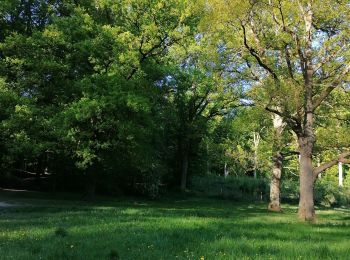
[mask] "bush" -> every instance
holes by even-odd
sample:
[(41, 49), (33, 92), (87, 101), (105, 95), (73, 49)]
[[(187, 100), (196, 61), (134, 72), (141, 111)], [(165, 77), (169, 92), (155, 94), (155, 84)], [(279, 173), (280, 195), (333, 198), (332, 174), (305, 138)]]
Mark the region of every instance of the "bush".
[(133, 188), (134, 192), (137, 194), (141, 195), (154, 199), (160, 196), (161, 193), (163, 193), (164, 186), (161, 181), (161, 176), (158, 172), (152, 171), (148, 172), (145, 172), (138, 175), (137, 182), (134, 183)]
[(299, 199), (299, 181), (296, 181), (291, 179), (281, 180), (281, 202), (297, 203)]
[(340, 187), (335, 184), (331, 182), (321, 180), (316, 182), (315, 187), (315, 202), (320, 205), (328, 207), (341, 206), (346, 206), (350, 205), (350, 192), (349, 188), (341, 187)]
[(198, 195), (202, 196), (215, 197), (226, 199), (231, 199), (244, 201), (249, 200), (266, 200), (268, 194), (269, 188), (268, 183), (266, 179), (259, 178), (255, 179), (254, 178), (245, 176), (241, 177), (237, 177), (229, 176), (225, 178), (221, 176), (211, 175), (205, 176), (196, 176), (191, 179), (190, 189)]
[[(269, 179), (258, 178), (256, 179), (247, 176), (237, 177), (230, 176), (226, 178), (214, 175), (208, 175), (206, 176), (196, 176), (191, 179), (190, 189), (197, 195), (202, 196), (213, 197), (227, 199), (231, 199), (239, 201), (256, 200), (268, 200), (269, 196)], [(316, 205), (327, 206), (325, 207), (344, 206), (350, 206), (350, 189), (345, 187), (339, 187), (335, 184), (326, 180), (316, 180), (314, 196)], [(281, 181), (281, 199), (282, 203), (298, 203), (299, 197), (299, 181), (289, 179)]]
[[(328, 207), (341, 206), (346, 206), (350, 205), (350, 192), (349, 188), (339, 187), (333, 182), (321, 179), (316, 181), (314, 189), (314, 198), (316, 204)], [(291, 202), (296, 203), (299, 199), (299, 182), (294, 180), (283, 180), (281, 187), (281, 198), (282, 202)]]

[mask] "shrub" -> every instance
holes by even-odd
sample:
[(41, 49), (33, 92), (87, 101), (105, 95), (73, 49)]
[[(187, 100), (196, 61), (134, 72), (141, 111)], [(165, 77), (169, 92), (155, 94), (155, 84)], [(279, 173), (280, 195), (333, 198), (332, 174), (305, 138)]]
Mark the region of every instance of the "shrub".
[[(258, 178), (256, 179), (247, 176), (237, 177), (229, 176), (225, 178), (221, 176), (213, 175), (207, 175), (205, 176), (196, 176), (191, 179), (190, 189), (197, 195), (201, 196), (214, 197), (226, 199), (232, 199), (240, 201), (253, 200), (268, 200), (269, 196), (269, 179)], [(350, 205), (350, 189), (345, 187), (339, 187), (333, 182), (321, 179), (316, 181), (314, 195), (316, 204), (319, 205), (328, 207), (341, 206), (346, 206)], [(299, 182), (296, 180), (290, 179), (286, 179), (281, 181), (281, 201), (285, 203), (297, 203), (299, 199)]]
[[(326, 180), (322, 179), (316, 181), (314, 191), (314, 198), (316, 204), (328, 207), (341, 206), (346, 206), (350, 204), (350, 192), (349, 188), (343, 187), (339, 187), (333, 182)], [(281, 198), (282, 202), (291, 202), (296, 203), (299, 199), (299, 182), (294, 180), (289, 179), (282, 181), (281, 190)]]
[(281, 181), (281, 200), (282, 202), (297, 203), (299, 199), (299, 182), (291, 179), (286, 179)]
[(153, 199), (157, 198), (162, 192), (163, 185), (162, 184), (161, 180), (161, 176), (158, 172), (152, 171), (148, 172), (145, 172), (140, 174), (137, 179), (137, 182), (135, 182), (133, 188), (136, 193)]
[(245, 176), (239, 177), (228, 176), (227, 179), (221, 176), (211, 175), (205, 176), (196, 176), (191, 179), (190, 189), (198, 195), (203, 196), (225, 198), (223, 199), (246, 200), (258, 200), (267, 199), (268, 192), (269, 188), (266, 179), (259, 178), (255, 179), (254, 178)]
[(341, 206), (346, 206), (350, 204), (350, 193), (349, 188), (344, 187), (340, 187), (333, 183), (332, 182), (320, 180), (320, 181), (316, 182), (315, 185), (315, 202), (320, 205), (328, 207)]

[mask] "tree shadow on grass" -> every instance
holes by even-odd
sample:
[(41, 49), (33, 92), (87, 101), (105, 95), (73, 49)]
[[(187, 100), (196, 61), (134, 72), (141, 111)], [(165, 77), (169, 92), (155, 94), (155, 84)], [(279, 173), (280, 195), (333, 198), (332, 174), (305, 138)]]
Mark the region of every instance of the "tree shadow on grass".
[[(57, 237), (52, 230), (47, 234), (36, 239), (24, 238), (13, 239), (11, 243), (16, 244), (22, 250), (27, 251), (35, 257), (45, 256), (50, 259), (102, 259), (107, 256), (109, 251), (113, 249), (117, 249), (122, 259), (199, 259), (203, 254), (208, 259), (218, 259), (223, 251), (229, 259), (249, 257), (254, 258), (296, 258), (300, 256), (310, 259), (340, 258), (349, 254), (349, 248), (344, 247), (336, 250), (337, 242), (346, 240), (349, 232), (340, 232), (336, 227), (328, 227), (321, 232), (313, 226), (307, 224), (293, 223), (286, 226), (286, 223), (270, 223), (248, 222), (243, 219), (233, 222), (226, 219), (203, 220), (203, 218), (194, 217), (186, 219), (171, 214), (158, 217), (145, 216), (141, 218), (137, 218), (132, 214), (127, 213), (119, 217), (129, 221), (120, 222), (119, 218), (115, 219), (112, 215), (91, 223), (76, 223), (67, 227), (68, 237)], [(86, 217), (85, 222), (89, 222), (90, 218)], [(60, 219), (56, 219), (57, 224)]]
[[(10, 255), (26, 257), (13, 257), (17, 259), (27, 259), (26, 251), (34, 259), (42, 258), (47, 259), (104, 259), (110, 250), (117, 249), (122, 259), (197, 259), (206, 254), (206, 259), (258, 258), (287, 258), (294, 259), (301, 256), (308, 259), (341, 258), (348, 257), (350, 253), (349, 246), (337, 247), (338, 244), (348, 240), (349, 226), (330, 220), (337, 219), (349, 220), (345, 215), (348, 211), (334, 212), (335, 216), (321, 213), (322, 223), (317, 225), (296, 222), (294, 212), (295, 208), (287, 207), (284, 214), (268, 214), (264, 204), (246, 204), (227, 201), (205, 200), (185, 200), (177, 202), (167, 201), (151, 201), (131, 199), (123, 201), (100, 201), (93, 203), (41, 201), (36, 204), (36, 200), (32, 200), (32, 206), (16, 208), (10, 208), (0, 212), (0, 229), (4, 231), (0, 238), (0, 249)], [(56, 236), (54, 231), (60, 227), (66, 228), (68, 236), (64, 237)]]

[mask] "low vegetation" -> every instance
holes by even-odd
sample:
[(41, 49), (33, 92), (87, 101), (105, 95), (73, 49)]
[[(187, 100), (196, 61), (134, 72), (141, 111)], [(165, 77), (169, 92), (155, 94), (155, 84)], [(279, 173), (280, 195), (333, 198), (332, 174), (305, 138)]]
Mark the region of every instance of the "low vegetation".
[(46, 199), (50, 195), (33, 194), (24, 199), (5, 196), (6, 201), (20, 206), (0, 209), (0, 245), (1, 259), (174, 259), (346, 259), (350, 253), (350, 246), (348, 242), (348, 235), (350, 231), (349, 218), (350, 210), (342, 208), (332, 209), (317, 208), (318, 218), (316, 224), (302, 223), (295, 219), (296, 206), (284, 206), (284, 213), (267, 213), (266, 203), (239, 203), (228, 200), (194, 198), (188, 199), (179, 197), (157, 201), (134, 199), (98, 199), (93, 203), (87, 203), (68, 197), (64, 199)]

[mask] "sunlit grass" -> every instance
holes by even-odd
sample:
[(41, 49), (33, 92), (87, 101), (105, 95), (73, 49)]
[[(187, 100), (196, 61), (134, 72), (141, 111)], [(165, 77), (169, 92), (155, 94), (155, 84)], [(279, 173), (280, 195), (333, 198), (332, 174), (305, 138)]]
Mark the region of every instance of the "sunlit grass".
[(345, 259), (350, 257), (350, 213), (349, 209), (327, 210), (318, 210), (318, 220), (316, 224), (300, 223), (296, 218), (296, 207), (286, 206), (283, 214), (267, 213), (265, 204), (242, 204), (228, 201), (196, 199), (156, 201), (122, 200), (103, 200), (92, 203), (73, 201), (33, 199), (21, 199), (20, 203), (25, 206), (0, 210), (0, 259), (119, 259), (170, 259), (320, 259)]

